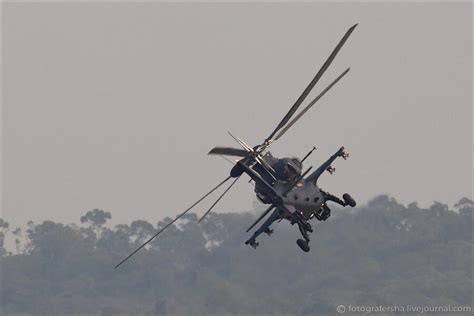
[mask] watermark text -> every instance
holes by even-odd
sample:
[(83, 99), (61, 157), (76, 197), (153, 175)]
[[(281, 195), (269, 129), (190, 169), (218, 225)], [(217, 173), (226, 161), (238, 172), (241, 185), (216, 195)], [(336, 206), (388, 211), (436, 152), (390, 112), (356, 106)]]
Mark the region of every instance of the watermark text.
[(403, 305), (377, 305), (373, 306), (369, 305), (338, 305), (336, 309), (339, 314), (348, 313), (362, 313), (366, 314), (387, 313), (417, 313), (422, 314), (427, 313), (472, 313), (472, 306), (465, 306), (447, 305), (443, 306)]

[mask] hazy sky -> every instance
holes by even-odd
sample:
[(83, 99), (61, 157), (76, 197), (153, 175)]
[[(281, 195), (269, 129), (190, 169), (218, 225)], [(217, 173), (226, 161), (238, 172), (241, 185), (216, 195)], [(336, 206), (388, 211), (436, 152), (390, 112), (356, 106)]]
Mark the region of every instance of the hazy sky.
[[(377, 4), (373, 3), (227, 4), (152, 3), (24, 4), (6, 3), (3, 7), (3, 217), (14, 224), (46, 219), (77, 222), (86, 211), (99, 208), (112, 212), (115, 223), (141, 218), (155, 222), (165, 215), (174, 215), (186, 208), (228, 174), (231, 166), (219, 157), (205, 155), (215, 145), (236, 145), (225, 131), (230, 130), (253, 145), (259, 143), (270, 133), (312, 78), (346, 30), (355, 23), (359, 25), (311, 96), (315, 95), (348, 66), (352, 69), (345, 78), (272, 147), (273, 154), (302, 156), (314, 145), (320, 148), (305, 163), (316, 167), (343, 144), (350, 153), (350, 159), (336, 161), (336, 174), (323, 176), (319, 184), (326, 190), (339, 195), (348, 191), (362, 204), (377, 194), (387, 193), (404, 203), (417, 201), (426, 206), (434, 200), (452, 204), (463, 196), (472, 196), (472, 61), (471, 4)], [(243, 179), (215, 211), (249, 210), (255, 200), (252, 186)], [(195, 211), (202, 212), (212, 203), (211, 199)]]

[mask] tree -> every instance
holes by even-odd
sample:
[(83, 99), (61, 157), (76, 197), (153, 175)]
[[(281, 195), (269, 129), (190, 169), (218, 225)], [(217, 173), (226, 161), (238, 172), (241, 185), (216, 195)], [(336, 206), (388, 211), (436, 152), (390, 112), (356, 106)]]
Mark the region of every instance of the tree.
[(28, 249), (30, 249), (30, 254), (37, 255), (52, 261), (55, 261), (65, 257), (70, 253), (79, 250), (79, 244), (85, 241), (78, 232), (70, 226), (50, 221), (45, 221), (42, 223), (34, 226), (27, 231), (27, 234), (29, 242)]
[[(332, 217), (324, 222), (313, 221), (311, 252), (303, 253), (295, 244), (295, 239), (300, 238), (298, 228), (285, 222), (275, 224), (273, 237), (262, 236), (257, 251), (243, 244), (248, 236), (244, 231), (259, 215), (254, 213), (212, 213), (200, 224), (195, 213), (189, 213), (118, 269), (112, 268), (147, 238), (172, 219), (165, 219), (154, 227), (142, 219), (112, 227), (104, 227), (108, 218), (94, 222), (93, 212), (82, 216), (90, 228), (46, 221), (38, 225), (30, 223), (26, 234), (29, 239), (27, 251), (21, 254), (16, 253), (2, 258), (2, 314), (35, 314), (56, 315), (75, 314), (178, 315), (254, 314), (329, 315), (336, 314), (337, 305), (354, 306), (404, 305), (419, 306), (458, 306), (471, 304), (473, 275), (472, 240), (472, 221), (464, 213), (451, 211), (441, 202), (425, 209), (413, 203), (406, 207), (386, 195), (350, 211), (334, 208)], [(470, 200), (463, 200), (457, 208), (469, 210)], [(96, 240), (97, 227), (101, 228), (100, 239)]]
[(8, 231), (9, 227), (9, 223), (0, 218), (0, 257), (2, 257), (7, 254), (7, 253), (4, 247), (4, 243), (5, 235)]
[(458, 210), (460, 213), (467, 214), (472, 214), (474, 211), (474, 201), (471, 200), (465, 197), (463, 197), (454, 205)]
[(130, 224), (129, 233), (135, 244), (140, 245), (148, 238), (156, 233), (156, 231), (152, 224), (144, 220), (135, 220)]
[(19, 254), (20, 252), (20, 239), (22, 236), (22, 232), (20, 227), (18, 227), (12, 232), (15, 237), (15, 243), (16, 253)]
[(96, 236), (99, 240), (102, 227), (105, 223), (106, 225), (107, 220), (111, 218), (111, 214), (102, 210), (98, 209), (93, 209), (92, 211), (88, 211), (85, 215), (80, 218), (81, 223), (89, 223), (91, 229), (96, 232)]

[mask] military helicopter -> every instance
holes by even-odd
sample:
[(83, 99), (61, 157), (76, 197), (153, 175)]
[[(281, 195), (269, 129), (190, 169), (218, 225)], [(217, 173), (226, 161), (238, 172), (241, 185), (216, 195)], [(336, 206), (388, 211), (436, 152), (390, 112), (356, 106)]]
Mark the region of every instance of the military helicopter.
[(270, 235), (274, 232), (270, 227), (274, 221), (288, 220), (292, 225), (296, 224), (303, 238), (297, 240), (297, 245), (305, 252), (310, 251), (309, 243), (310, 239), (308, 233), (312, 233), (313, 229), (309, 222), (313, 217), (323, 222), (330, 217), (331, 212), (326, 202), (333, 202), (343, 206), (355, 206), (357, 202), (346, 192), (341, 199), (319, 188), (317, 182), (320, 176), (326, 171), (332, 174), (335, 170), (331, 165), (339, 156), (346, 160), (350, 154), (345, 152), (343, 146), (320, 166), (310, 174), (312, 167), (307, 168), (303, 173), (303, 163), (312, 153), (317, 148), (313, 147), (301, 160), (297, 157), (275, 158), (268, 149), (271, 144), (278, 140), (324, 95), (341, 79), (349, 72), (350, 68), (346, 69), (323, 90), (304, 108), (295, 117), (294, 115), (305, 99), (330, 65), (357, 25), (356, 24), (349, 28), (315, 76), (297, 100), (270, 135), (260, 145), (250, 146), (241, 139), (229, 133), (232, 137), (242, 148), (222, 147), (215, 147), (210, 150), (209, 155), (233, 156), (241, 158), (236, 161), (228, 176), (197, 201), (188, 208), (115, 266), (116, 269), (193, 208), (229, 180), (234, 179), (231, 183), (199, 220), (200, 223), (224, 196), (245, 172), (255, 184), (255, 192), (258, 199), (269, 206), (247, 230), (249, 232), (272, 211), (270, 215), (245, 243), (255, 248), (260, 244), (255, 240), (260, 234), (265, 233)]

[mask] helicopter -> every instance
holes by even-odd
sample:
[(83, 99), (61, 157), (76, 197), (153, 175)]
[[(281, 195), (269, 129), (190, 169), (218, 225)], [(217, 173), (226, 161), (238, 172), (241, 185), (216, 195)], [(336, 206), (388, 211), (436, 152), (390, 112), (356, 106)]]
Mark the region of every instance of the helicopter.
[(336, 170), (331, 164), (339, 157), (346, 159), (350, 156), (342, 146), (312, 173), (312, 166), (303, 171), (303, 162), (312, 154), (316, 147), (312, 148), (302, 159), (295, 157), (278, 158), (273, 156), (268, 149), (274, 142), (278, 140), (319, 100), (340, 80), (349, 72), (350, 68), (346, 69), (324, 89), (304, 108), (296, 115), (298, 109), (333, 61), (340, 50), (358, 24), (349, 28), (312, 80), (273, 131), (261, 144), (252, 147), (242, 140), (229, 132), (230, 136), (239, 144), (241, 148), (225, 147), (218, 146), (211, 149), (209, 155), (231, 156), (241, 158), (235, 161), (228, 160), (233, 164), (230, 174), (207, 193), (157, 232), (113, 268), (117, 268), (148, 244), (169, 227), (229, 180), (234, 179), (231, 183), (198, 221), (201, 222), (240, 178), (246, 173), (254, 183), (256, 196), (259, 201), (269, 206), (245, 232), (249, 232), (271, 212), (264, 222), (245, 243), (254, 248), (258, 247), (257, 237), (263, 233), (270, 236), (274, 231), (269, 227), (276, 221), (288, 220), (292, 225), (297, 225), (302, 237), (297, 240), (297, 244), (305, 253), (310, 251), (309, 243), (310, 239), (308, 233), (312, 233), (313, 229), (309, 221), (314, 218), (320, 221), (325, 221), (332, 215), (327, 203), (332, 202), (344, 207), (356, 207), (356, 202), (349, 193), (343, 194), (342, 199), (323, 190), (317, 184), (319, 177), (326, 171), (331, 174)]

